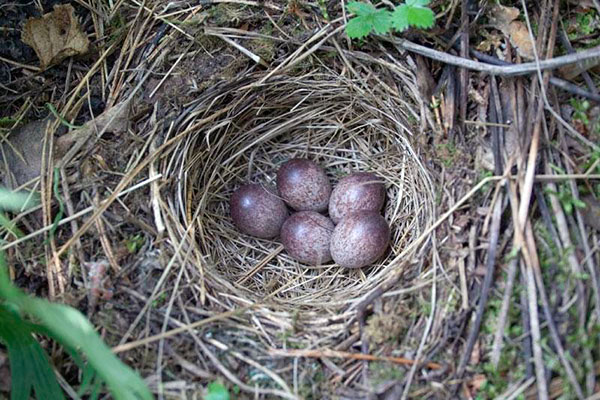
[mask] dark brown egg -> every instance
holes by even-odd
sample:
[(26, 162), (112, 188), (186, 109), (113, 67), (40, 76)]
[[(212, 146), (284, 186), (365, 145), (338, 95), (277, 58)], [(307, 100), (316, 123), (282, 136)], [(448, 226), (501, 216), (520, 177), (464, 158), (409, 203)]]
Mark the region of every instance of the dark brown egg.
[(330, 217), (336, 224), (347, 214), (362, 210), (380, 211), (385, 201), (385, 188), (382, 180), (372, 173), (358, 172), (345, 177), (335, 186), (331, 195), (329, 205), (329, 213)]
[(331, 261), (330, 246), (330, 239), (335, 226), (330, 219), (316, 212), (308, 211), (303, 211), (292, 214), (285, 222), (282, 227), (280, 236), (282, 244), (289, 255), (300, 262), (311, 265), (321, 265)]
[(280, 195), (289, 206), (298, 211), (325, 211), (328, 206), (329, 199), (331, 192), (331, 185), (327, 176), (322, 168), (314, 162), (306, 159), (291, 159), (283, 164), (280, 168), (277, 174), (277, 186)]
[(390, 236), (389, 226), (383, 217), (376, 211), (360, 211), (347, 215), (338, 223), (332, 235), (330, 249), (332, 258), (338, 265), (349, 268), (360, 268), (371, 264), (383, 255), (389, 244)]
[(275, 238), (279, 233), (282, 225), (289, 214), (284, 202), (275, 194), (273, 190), (258, 184), (248, 184), (242, 186), (234, 192), (230, 200), (230, 211), (234, 223), (241, 232), (261, 238)]

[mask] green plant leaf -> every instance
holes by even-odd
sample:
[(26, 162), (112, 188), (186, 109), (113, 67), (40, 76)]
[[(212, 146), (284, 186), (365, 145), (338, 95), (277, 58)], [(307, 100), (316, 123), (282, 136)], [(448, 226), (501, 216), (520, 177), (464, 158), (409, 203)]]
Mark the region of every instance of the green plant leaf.
[(361, 2), (349, 2), (347, 5), (347, 10), (351, 13), (355, 14), (358, 16), (368, 16), (376, 12), (377, 10), (372, 4)]
[[(2, 254), (0, 252), (0, 298), (13, 305), (20, 311), (32, 316), (40, 323), (35, 326), (36, 331), (46, 334), (66, 347), (70, 353), (81, 352), (86, 358), (88, 363), (96, 372), (97, 376), (105, 382), (111, 392), (114, 399), (121, 400), (152, 400), (153, 396), (140, 376), (119, 360), (99, 337), (91, 323), (78, 311), (73, 308), (63, 305), (51, 303), (45, 300), (31, 297), (21, 292), (10, 283)], [(0, 326), (7, 326), (8, 330), (12, 329), (11, 325), (0, 324)], [(47, 395), (38, 398), (50, 399)], [(11, 369), (13, 361), (11, 357)]]
[(2, 209), (16, 212), (20, 212), (34, 206), (38, 204), (37, 196), (32, 193), (26, 192), (18, 192), (12, 191), (6, 188), (0, 187), (0, 209)]
[(427, 6), (430, 2), (430, 0), (406, 0), (406, 5), (411, 6), (418, 6), (422, 7)]
[(394, 29), (401, 32), (409, 28), (408, 14), (405, 8), (408, 6), (402, 5), (397, 7), (392, 14), (392, 25)]
[(394, 28), (399, 31), (405, 31), (410, 25), (418, 28), (430, 28), (434, 25), (435, 16), (432, 10), (426, 7), (425, 6), (430, 2), (425, 0), (408, 0), (406, 3), (396, 7), (392, 15), (392, 23)]
[(31, 398), (32, 388), (35, 393), (37, 399), (60, 400), (64, 399), (62, 391), (57, 381), (46, 353), (32, 335), (31, 324), (21, 319), (19, 315), (5, 305), (0, 305), (0, 339), (7, 346), (11, 372), (11, 400), (27, 400)]
[(64, 305), (50, 303), (44, 300), (28, 297), (24, 297), (19, 300), (19, 305), (24, 311), (38, 319), (45, 328), (50, 332), (52, 337), (61, 343), (74, 349), (78, 349), (86, 356), (89, 363), (106, 383), (115, 399), (124, 400), (152, 399), (152, 396), (145, 383), (136, 373), (120, 361), (102, 341), (91, 324), (79, 311)]
[(372, 26), (369, 21), (367, 17), (355, 17), (348, 21), (346, 28), (346, 32), (348, 36), (353, 39), (356, 38), (361, 38), (367, 36), (372, 30)]
[(352, 2), (347, 5), (348, 11), (349, 11), (357, 15), (349, 21), (346, 26), (346, 32), (350, 38), (361, 38), (366, 36), (373, 31), (379, 34), (385, 34), (389, 32), (392, 27), (392, 14), (386, 9), (377, 10), (373, 5), (365, 3), (356, 2)]
[(389, 32), (392, 27), (392, 15), (389, 11), (385, 10), (378, 10), (372, 17), (372, 26), (376, 33), (381, 34), (385, 34)]
[(210, 383), (207, 388), (209, 390), (204, 398), (206, 400), (229, 400), (230, 398), (229, 393), (226, 387), (219, 381), (215, 381)]

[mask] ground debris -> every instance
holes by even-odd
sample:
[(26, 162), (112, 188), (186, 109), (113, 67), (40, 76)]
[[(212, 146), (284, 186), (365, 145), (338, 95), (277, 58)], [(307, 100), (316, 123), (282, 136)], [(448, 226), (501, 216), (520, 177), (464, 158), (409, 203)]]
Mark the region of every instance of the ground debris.
[(89, 41), (86, 35), (81, 29), (71, 5), (67, 4), (64, 5), (56, 5), (53, 11), (44, 15), (40, 18), (29, 18), (24, 27), (22, 34), (22, 40), (27, 44), (33, 48), (40, 60), (40, 66), (42, 70), (59, 63), (67, 57), (88, 53)]

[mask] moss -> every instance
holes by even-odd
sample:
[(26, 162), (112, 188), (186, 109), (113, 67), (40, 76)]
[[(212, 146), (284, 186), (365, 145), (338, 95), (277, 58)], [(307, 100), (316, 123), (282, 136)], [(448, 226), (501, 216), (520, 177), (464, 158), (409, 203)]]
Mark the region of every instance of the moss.
[(379, 313), (370, 317), (367, 322), (366, 333), (370, 339), (374, 344), (380, 345), (387, 342), (396, 341), (400, 338), (406, 329), (407, 323), (404, 319), (400, 317), (400, 313), (389, 313), (379, 314)]
[(242, 21), (248, 19), (250, 14), (246, 5), (224, 3), (220, 3), (210, 9), (209, 14), (212, 23), (218, 26), (236, 26)]
[(372, 385), (376, 387), (384, 383), (392, 381), (397, 381), (401, 380), (404, 376), (405, 372), (403, 368), (396, 365), (392, 363), (386, 362), (373, 362), (369, 364), (369, 374)]

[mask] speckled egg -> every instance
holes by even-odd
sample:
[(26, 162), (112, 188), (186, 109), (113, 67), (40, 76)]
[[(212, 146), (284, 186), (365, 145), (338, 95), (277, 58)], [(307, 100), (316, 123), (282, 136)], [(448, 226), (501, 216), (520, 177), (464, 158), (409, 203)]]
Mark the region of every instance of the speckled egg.
[(280, 195), (289, 206), (298, 211), (325, 211), (328, 206), (329, 198), (331, 194), (331, 184), (324, 170), (314, 162), (310, 160), (296, 158), (285, 162), (280, 168), (277, 174), (277, 186)]
[(347, 214), (362, 210), (380, 211), (385, 201), (385, 188), (382, 179), (371, 173), (362, 172), (358, 172), (342, 178), (333, 190), (330, 198), (329, 207), (329, 216), (336, 224)]
[(282, 225), (289, 215), (285, 203), (275, 194), (273, 189), (257, 184), (246, 184), (237, 189), (230, 199), (230, 210), (232, 219), (234, 223), (241, 232), (257, 237), (267, 239), (276, 237), (279, 233)]
[(322, 265), (332, 260), (330, 252), (330, 239), (335, 226), (330, 219), (316, 212), (310, 211), (302, 211), (293, 214), (286, 220), (281, 229), (280, 237), (283, 245), (287, 253), (292, 257), (302, 263), (313, 265)]
[(376, 211), (359, 211), (347, 215), (338, 223), (333, 232), (331, 239), (330, 249), (333, 260), (340, 266), (350, 268), (360, 268), (371, 264), (384, 254), (389, 244), (390, 236), (390, 230), (388, 225), (384, 218)]

